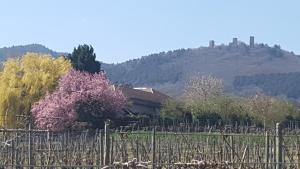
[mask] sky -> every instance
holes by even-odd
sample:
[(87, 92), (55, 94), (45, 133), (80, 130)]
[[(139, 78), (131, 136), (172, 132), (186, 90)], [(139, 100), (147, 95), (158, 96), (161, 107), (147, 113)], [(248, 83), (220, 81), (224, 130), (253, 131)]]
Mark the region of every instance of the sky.
[(249, 36), (255, 36), (256, 43), (266, 43), (270, 45), (279, 44), (283, 49), (300, 54), (300, 0), (294, 0), (180, 0), (66, 0), (0, 0), (0, 47), (7, 47), (15, 45), (22, 45), (35, 43), (42, 44), (53, 50), (61, 52), (70, 52), (80, 44), (89, 44), (93, 46), (98, 60), (107, 63), (117, 63), (154, 53), (182, 48), (195, 48), (208, 45), (209, 40), (215, 40), (216, 44), (228, 44), (234, 36), (248, 44)]

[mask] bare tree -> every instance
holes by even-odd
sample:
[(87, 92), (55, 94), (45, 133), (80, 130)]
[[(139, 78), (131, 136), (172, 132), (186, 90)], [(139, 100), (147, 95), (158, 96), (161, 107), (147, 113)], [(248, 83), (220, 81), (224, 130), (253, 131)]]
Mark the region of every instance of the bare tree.
[(274, 124), (275, 122), (279, 122), (285, 120), (287, 116), (297, 116), (297, 109), (293, 104), (286, 100), (275, 97), (268, 96), (262, 93), (259, 93), (254, 96), (250, 98), (250, 104), (251, 110), (254, 114), (256, 116), (260, 118), (263, 118), (264, 122), (268, 123), (269, 124)]
[(187, 99), (191, 101), (196, 101), (203, 100), (205, 101), (211, 98), (212, 98), (223, 95), (224, 86), (222, 80), (217, 78), (210, 75), (203, 75), (201, 76), (195, 76), (193, 77), (186, 83), (184, 91), (184, 95), (186, 98)]
[(266, 115), (271, 112), (272, 104), (274, 99), (272, 97), (265, 95), (262, 93), (257, 93), (257, 94), (250, 98), (250, 102), (252, 111), (265, 116)]

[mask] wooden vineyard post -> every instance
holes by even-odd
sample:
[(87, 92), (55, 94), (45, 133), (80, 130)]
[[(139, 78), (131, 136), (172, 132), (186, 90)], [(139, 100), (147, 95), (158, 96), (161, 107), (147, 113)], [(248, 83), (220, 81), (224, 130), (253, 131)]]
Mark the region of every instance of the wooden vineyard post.
[(269, 136), (267, 130), (265, 133), (265, 169), (268, 169), (269, 167), (269, 145), (270, 147), (269, 142)]
[(158, 160), (157, 160), (159, 164), (161, 161), (161, 148), (160, 144), (161, 146), (161, 141), (159, 137), (158, 142)]
[(110, 164), (113, 164), (114, 160), (114, 155), (113, 157), (114, 153), (113, 155), (114, 147), (114, 138), (111, 134), (111, 140), (110, 153)]
[(154, 169), (156, 166), (155, 149), (155, 144), (156, 146), (155, 137), (156, 131), (154, 130), (156, 130), (154, 125), (152, 136), (152, 168)]
[(135, 140), (136, 146), (136, 157), (137, 161), (140, 161), (139, 154), (139, 144), (138, 139)]
[(16, 148), (15, 144), (15, 140), (12, 140), (11, 145), (11, 155), (10, 153), (11, 157), (11, 163), (12, 165), (16, 163), (13, 163), (17, 160), (14, 159), (15, 155)]
[(31, 130), (31, 124), (29, 124), (28, 135), (28, 164), (30, 169), (33, 169), (33, 161), (32, 146), (32, 142), (31, 133), (32, 135)]
[(276, 157), (277, 159), (276, 154), (276, 150), (277, 152), (276, 148), (277, 150), (276, 143), (276, 125), (275, 127), (275, 131), (274, 135), (271, 140), (272, 140), (271, 148), (272, 146), (271, 150), (272, 148), (274, 149), (270, 152), (272, 152), (272, 165), (271, 169), (276, 169)]
[(105, 136), (104, 135), (105, 139), (105, 152), (104, 161), (104, 165), (109, 165), (110, 161), (110, 142), (109, 138), (110, 140), (109, 123), (107, 122), (105, 122), (105, 126), (104, 130), (105, 134), (104, 132)]
[(15, 145), (14, 143), (15, 151), (15, 158), (16, 162), (15, 160), (16, 168), (17, 169), (19, 168), (18, 164), (19, 166), (19, 153), (18, 149), (19, 151), (18, 146), (18, 142), (19, 144), (18, 139), (18, 132), (16, 132), (15, 137)]
[(104, 164), (104, 148), (103, 143), (104, 145), (103, 136), (103, 130), (101, 130), (100, 133), (100, 149), (99, 147), (100, 151), (100, 165), (103, 166)]
[(297, 145), (296, 143), (297, 149), (297, 168), (300, 169), (300, 150), (299, 143), (299, 139), (297, 136)]
[(51, 159), (50, 160), (51, 154), (51, 143), (50, 136), (50, 132), (48, 129), (47, 133), (47, 137), (48, 149), (48, 156), (49, 160), (48, 158), (48, 164), (51, 164), (49, 163)]
[(171, 163), (171, 155), (172, 157), (171, 150), (171, 142), (169, 138), (168, 141), (167, 151), (168, 155), (168, 159), (167, 162), (168, 160), (167, 169), (172, 168), (170, 167)]
[(234, 152), (235, 154), (234, 149), (234, 139), (232, 134), (230, 137), (230, 143), (231, 149), (230, 158), (232, 159), (230, 159), (233, 164), (234, 161)]
[(282, 155), (282, 143), (283, 139), (282, 134), (282, 129), (280, 123), (276, 123), (276, 131), (275, 135), (276, 139), (275, 138), (276, 150), (276, 169), (282, 169), (283, 167), (283, 163), (282, 165), (283, 160)]

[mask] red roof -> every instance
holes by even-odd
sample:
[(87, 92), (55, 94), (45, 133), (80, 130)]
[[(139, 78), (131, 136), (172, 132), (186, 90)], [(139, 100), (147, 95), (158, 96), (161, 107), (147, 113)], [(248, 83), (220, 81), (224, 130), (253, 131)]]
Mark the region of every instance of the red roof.
[(136, 89), (138, 88), (121, 87), (121, 89), (125, 97), (129, 99), (137, 99), (141, 100), (148, 101), (161, 104), (165, 101), (170, 98), (170, 97), (156, 90), (149, 88), (144, 88), (145, 90), (142, 88)]

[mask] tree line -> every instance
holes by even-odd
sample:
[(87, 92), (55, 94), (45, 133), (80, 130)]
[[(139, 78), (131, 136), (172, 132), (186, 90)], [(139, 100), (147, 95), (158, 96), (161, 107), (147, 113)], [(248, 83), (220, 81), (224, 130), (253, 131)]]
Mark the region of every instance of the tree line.
[[(109, 119), (127, 125), (131, 120), (159, 118), (166, 120), (190, 121), (197, 120), (209, 120), (211, 124), (222, 123), (244, 124), (249, 123), (266, 124), (270, 125), (278, 121), (295, 120), (299, 119), (299, 113), (295, 105), (286, 100), (260, 93), (247, 97), (242, 97), (232, 96), (224, 92), (223, 80), (210, 76), (205, 76), (197, 75), (193, 77), (186, 83), (184, 93), (179, 99), (172, 99), (165, 102), (158, 117), (156, 116), (148, 117), (144, 115), (138, 115), (134, 117), (122, 117), (120, 113), (126, 104), (126, 99), (121, 90), (110, 81), (101, 69), (101, 63), (96, 60), (96, 55), (92, 46), (86, 45), (79, 45), (70, 55), (61, 57), (54, 58), (49, 55), (29, 53), (20, 58), (9, 59), (4, 64), (3, 68), (0, 73), (0, 126), (4, 128), (14, 128), (25, 127), (30, 123), (41, 129), (47, 129), (55, 131), (59, 131), (69, 129), (92, 128), (98, 128), (102, 127), (105, 120)], [(239, 83), (243, 82), (242, 78)]]
[(300, 73), (298, 72), (294, 72), (290, 73), (263, 74), (250, 76), (240, 76), (236, 77), (233, 84), (236, 89), (241, 91), (244, 90), (251, 88), (251, 86), (255, 86), (259, 88), (266, 93), (270, 95), (277, 96), (285, 96), (289, 98), (296, 99), (300, 97), (300, 86), (298, 85), (300, 82)]
[(102, 127), (105, 119), (116, 117), (115, 113), (119, 112), (125, 104), (125, 98), (120, 89), (114, 87), (114, 86), (102, 71), (100, 62), (96, 61), (96, 56), (92, 47), (88, 45), (79, 45), (72, 53), (65, 57), (54, 58), (48, 55), (33, 53), (28, 53), (20, 58), (9, 59), (5, 62), (2, 70), (0, 73), (0, 126), (4, 128), (18, 128), (26, 127), (30, 123), (41, 129), (46, 129), (56, 131), (81, 127), (81, 122), (85, 122), (85, 127), (95, 128)]
[(201, 75), (190, 78), (192, 79), (186, 83), (184, 95), (179, 100), (170, 100), (165, 103), (161, 111), (161, 118), (168, 120), (182, 120), (194, 121), (192, 120), (209, 121), (210, 125), (217, 124), (229, 124), (236, 125), (234, 124), (242, 125), (255, 123), (259, 126), (268, 125), (273, 125), (277, 122), (286, 122), (292, 120), (300, 120), (300, 114), (295, 104), (294, 104), (288, 100), (277, 97), (271, 96), (261, 92), (256, 93), (250, 96), (234, 96), (224, 92), (224, 88), (222, 80), (211, 76), (199, 76)]

